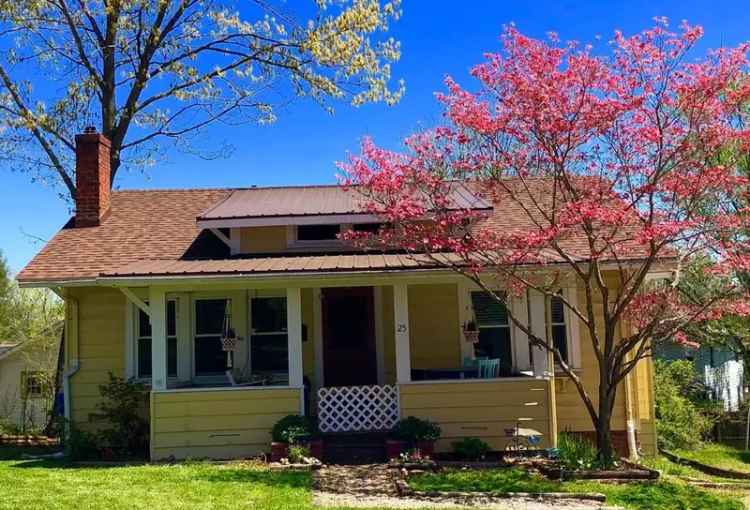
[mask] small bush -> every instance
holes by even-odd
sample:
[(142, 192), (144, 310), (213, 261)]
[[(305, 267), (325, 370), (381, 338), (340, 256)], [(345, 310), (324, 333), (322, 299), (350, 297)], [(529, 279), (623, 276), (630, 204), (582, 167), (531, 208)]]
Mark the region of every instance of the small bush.
[(288, 443), (292, 444), (305, 439), (308, 439), (315, 436), (317, 432), (317, 428), (314, 420), (307, 416), (295, 415), (287, 415), (276, 423), (272, 429), (272, 440), (275, 442)]
[(304, 463), (306, 458), (310, 458), (310, 451), (307, 447), (298, 444), (294, 444), (289, 447), (288, 456), (288, 460), (292, 463), (297, 464)]
[(474, 461), (483, 459), (490, 450), (490, 445), (478, 438), (468, 437), (459, 441), (451, 443), (455, 454), (461, 459)]
[(125, 380), (110, 374), (110, 379), (108, 383), (100, 386), (100, 393), (106, 399), (99, 405), (100, 416), (110, 427), (99, 432), (100, 446), (109, 449), (117, 458), (147, 457), (149, 446), (149, 423), (143, 415), (146, 408), (147, 389), (145, 385)]
[(576, 470), (586, 470), (598, 467), (597, 450), (594, 444), (586, 438), (570, 433), (561, 433), (558, 438), (558, 459), (565, 469)]
[(397, 423), (393, 430), (393, 435), (397, 438), (412, 444), (418, 441), (435, 441), (439, 439), (441, 434), (441, 429), (437, 424), (428, 420), (424, 420), (416, 417), (407, 417)]
[(100, 451), (99, 440), (95, 434), (79, 430), (76, 426), (71, 425), (67, 436), (65, 440), (65, 447), (66, 455), (73, 460), (79, 461), (84, 460), (96, 460), (100, 459)]
[(659, 446), (667, 449), (694, 448), (700, 445), (709, 434), (713, 426), (714, 420), (710, 417), (708, 412), (710, 408), (701, 385), (696, 379), (693, 363), (686, 360), (667, 362), (658, 359), (655, 364), (655, 394), (656, 422)]

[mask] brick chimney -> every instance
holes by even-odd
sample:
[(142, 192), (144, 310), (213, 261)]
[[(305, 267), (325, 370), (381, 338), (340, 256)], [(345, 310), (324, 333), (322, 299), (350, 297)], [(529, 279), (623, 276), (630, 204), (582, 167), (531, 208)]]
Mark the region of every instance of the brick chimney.
[(98, 226), (109, 211), (110, 201), (110, 153), (111, 143), (106, 137), (96, 131), (95, 127), (86, 127), (83, 134), (76, 135), (76, 210), (75, 223), (76, 227), (87, 227)]

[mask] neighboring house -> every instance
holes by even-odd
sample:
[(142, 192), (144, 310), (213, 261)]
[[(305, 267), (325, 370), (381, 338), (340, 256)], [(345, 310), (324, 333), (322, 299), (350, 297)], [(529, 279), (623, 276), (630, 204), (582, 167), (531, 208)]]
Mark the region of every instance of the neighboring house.
[(53, 402), (53, 397), (50, 382), (54, 376), (59, 345), (51, 346), (37, 345), (33, 342), (15, 343), (0, 343), (0, 432), (3, 428), (18, 432), (42, 432), (47, 425)]
[[(568, 430), (590, 433), (594, 429), (573, 385), (550, 371), (547, 353), (531, 348), (523, 332), (509, 324), (506, 311), (465, 279), (422, 258), (401, 253), (362, 253), (336, 239), (342, 228), (374, 229), (379, 219), (364, 212), (357, 197), (338, 186), (132, 191), (109, 191), (109, 142), (97, 133), (78, 135), (76, 214), (17, 277), (22, 285), (53, 287), (66, 299), (65, 391), (68, 416), (82, 428), (96, 427), (96, 406), (101, 400), (98, 387), (112, 373), (150, 383), (151, 459), (198, 457), (243, 457), (269, 450), (271, 425), (287, 413), (316, 413), (323, 432), (364, 432), (388, 429), (400, 416), (420, 416), (439, 422), (444, 432), (437, 449), (446, 451), (458, 437), (481, 437), (497, 450), (509, 444), (508, 430), (520, 424), (542, 434), (541, 447), (555, 446), (558, 432)], [(558, 302), (533, 292), (511, 301), (518, 314), (528, 315), (533, 331), (550, 331), (595, 396), (597, 375), (591, 344)], [(613, 420), (615, 442), (623, 448), (629, 425), (646, 454), (655, 453), (652, 363), (642, 361), (619, 390)], [(457, 182), (450, 198), (456, 206), (486, 210), (499, 227), (523, 221), (489, 203), (466, 185)], [(473, 359), (479, 354), (501, 360), (499, 371), (490, 378), (478, 378)], [(478, 346), (465, 340), (461, 326), (475, 319), (480, 329)], [(230, 369), (221, 338), (237, 336)], [(560, 289), (569, 296), (582, 295), (574, 285)]]
[(698, 348), (693, 348), (671, 343), (656, 343), (653, 357), (670, 361), (686, 359), (693, 361), (697, 375), (710, 391), (712, 398), (723, 403), (725, 410), (732, 411), (738, 411), (744, 399), (744, 369), (743, 364), (731, 350), (727, 349), (703, 345)]

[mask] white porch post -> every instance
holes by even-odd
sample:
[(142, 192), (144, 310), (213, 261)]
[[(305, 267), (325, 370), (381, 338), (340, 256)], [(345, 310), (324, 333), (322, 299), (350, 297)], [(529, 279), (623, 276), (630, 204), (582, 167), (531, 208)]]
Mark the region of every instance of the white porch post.
[(408, 288), (406, 284), (397, 284), (393, 285), (394, 306), (395, 346), (396, 362), (397, 382), (402, 383), (411, 382), (411, 376), (410, 345), (408, 299)]
[[(546, 308), (546, 299), (545, 295), (537, 291), (529, 290), (528, 297), (529, 306), (530, 326), (531, 332), (536, 336), (547, 341)], [(533, 370), (535, 378), (549, 375), (548, 363), (549, 357), (548, 351), (541, 347), (535, 346), (531, 348), (533, 353)]]
[(149, 292), (149, 304), (152, 339), (152, 390), (163, 390), (167, 388), (167, 355), (166, 322), (166, 294), (164, 288), (150, 287)]
[(288, 368), (289, 386), (294, 387), (303, 387), (302, 331), (301, 288), (287, 288), (287, 316), (288, 350)]

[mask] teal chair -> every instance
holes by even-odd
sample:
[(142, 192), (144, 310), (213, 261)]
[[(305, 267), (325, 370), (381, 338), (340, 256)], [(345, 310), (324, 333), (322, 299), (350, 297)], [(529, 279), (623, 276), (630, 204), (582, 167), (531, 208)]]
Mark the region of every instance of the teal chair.
[(478, 378), (496, 378), (499, 376), (500, 360), (498, 357), (493, 359), (482, 359), (477, 361), (478, 373)]

